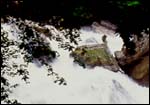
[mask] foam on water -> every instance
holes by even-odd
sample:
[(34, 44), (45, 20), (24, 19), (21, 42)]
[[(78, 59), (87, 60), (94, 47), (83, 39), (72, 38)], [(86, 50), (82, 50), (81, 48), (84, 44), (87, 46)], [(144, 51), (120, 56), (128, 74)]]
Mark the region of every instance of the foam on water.
[[(69, 103), (76, 104), (82, 103), (80, 104), (130, 104), (149, 103), (149, 88), (139, 86), (132, 80), (127, 76), (118, 72), (119, 73), (115, 73), (101, 67), (96, 67), (92, 69), (87, 69), (89, 68), (84, 69), (78, 65), (73, 62), (73, 58), (70, 58), (69, 53), (68, 51), (62, 49), (58, 49), (57, 42), (53, 41), (51, 41), (52, 48), (56, 50), (60, 53), (60, 57), (57, 58), (52, 65), (54, 71), (64, 78), (66, 80), (67, 84), (66, 86), (53, 83), (54, 78), (46, 76), (47, 72), (45, 67), (37, 67), (34, 63), (30, 63), (28, 68), (30, 73), (30, 84), (26, 84), (22, 82), (19, 78), (20, 77), (11, 78), (10, 82), (19, 82), (20, 86), (15, 89), (11, 95), (12, 98), (17, 98), (20, 102), (28, 104), (57, 104), (65, 104)], [(81, 29), (81, 37), (82, 41), (78, 44), (81, 45), (97, 43), (102, 43), (101, 40), (101, 36), (103, 35), (85, 29)], [(108, 45), (112, 53), (117, 50), (121, 49), (123, 43), (121, 39), (116, 37), (108, 36)], [(11, 25), (7, 24), (2, 24), (2, 27), (9, 33), (10, 37), (14, 36), (10, 30), (11, 29), (17, 31), (16, 29), (11, 27)], [(15, 61), (20, 61), (21, 57)]]

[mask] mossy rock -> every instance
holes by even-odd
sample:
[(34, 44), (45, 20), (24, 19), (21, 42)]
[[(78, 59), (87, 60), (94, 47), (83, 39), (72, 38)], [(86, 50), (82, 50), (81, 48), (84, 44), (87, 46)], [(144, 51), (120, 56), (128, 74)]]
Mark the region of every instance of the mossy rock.
[(99, 44), (97, 45), (93, 45), (89, 46), (91, 45), (86, 46), (85, 44), (85, 46), (81, 46), (75, 49), (76, 50), (72, 52), (71, 55), (72, 56), (74, 57), (74, 61), (77, 62), (84, 67), (88, 66), (93, 67), (97, 66), (101, 66), (105, 68), (110, 69), (114, 71), (118, 71), (119, 70), (119, 66), (118, 66), (116, 61), (112, 55), (110, 53), (108, 47), (104, 44)]
[(141, 84), (147, 86), (149, 86), (149, 56), (147, 56), (143, 57), (143, 59), (136, 65), (134, 66), (130, 69), (131, 73), (130, 71), (130, 76), (135, 80), (139, 82)]

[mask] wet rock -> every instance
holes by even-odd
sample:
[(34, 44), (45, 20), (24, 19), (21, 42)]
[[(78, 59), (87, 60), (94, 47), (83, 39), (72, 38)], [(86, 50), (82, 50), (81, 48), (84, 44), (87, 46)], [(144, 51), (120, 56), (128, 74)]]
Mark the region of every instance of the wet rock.
[(89, 67), (101, 66), (105, 68), (113, 71), (116, 72), (119, 70), (119, 67), (115, 59), (111, 54), (109, 51), (109, 50), (106, 44), (97, 44), (93, 45), (87, 45), (81, 46), (75, 49), (76, 50), (72, 52), (71, 55), (73, 58), (74, 56), (74, 61), (80, 63), (78, 64), (84, 67), (90, 66)]
[(1, 23), (4, 23), (4, 19), (2, 17), (1, 19)]
[(98, 43), (95, 38), (92, 37), (86, 40), (86, 44), (98, 44)]
[(120, 66), (125, 72), (127, 74), (135, 80), (140, 84), (145, 86), (149, 86), (149, 35), (148, 35), (144, 33), (142, 33), (142, 37), (138, 39), (135, 35), (133, 38), (134, 39), (132, 39), (136, 46), (135, 51), (137, 52), (133, 55), (131, 55), (127, 53), (127, 49), (124, 47), (123, 46), (122, 51), (119, 51), (115, 52), (115, 56), (118, 62), (118, 63)]
[(100, 22), (102, 23), (93, 22), (92, 27), (91, 25), (92, 29), (93, 30), (97, 33), (102, 34), (102, 33), (109, 36), (114, 36), (116, 31), (116, 29), (117, 27), (109, 22), (103, 21)]

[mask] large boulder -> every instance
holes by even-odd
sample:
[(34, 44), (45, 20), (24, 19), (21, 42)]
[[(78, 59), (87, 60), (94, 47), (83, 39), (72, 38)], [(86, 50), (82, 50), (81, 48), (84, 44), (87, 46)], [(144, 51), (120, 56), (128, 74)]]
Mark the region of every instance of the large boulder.
[(116, 72), (120, 69), (118, 65), (116, 60), (115, 59), (111, 54), (109, 51), (109, 50), (106, 44), (96, 44), (94, 45), (87, 45), (81, 46), (75, 49), (71, 54), (71, 56), (75, 57), (74, 58), (74, 61), (77, 62), (84, 67), (90, 66), (89, 67), (101, 66), (108, 69)]
[(93, 30), (97, 33), (101, 34), (102, 33), (108, 36), (114, 36), (116, 32), (117, 26), (116, 26), (111, 23), (107, 21), (101, 21), (100, 23), (96, 22), (93, 22), (92, 27)]
[(133, 55), (131, 55), (127, 53), (127, 49), (124, 47), (123, 46), (122, 51), (119, 51), (115, 52), (115, 56), (117, 60), (119, 65), (125, 72), (127, 74), (135, 80), (140, 84), (145, 86), (149, 86), (149, 35), (148, 35), (144, 33), (141, 35), (143, 35), (142, 37), (138, 39), (135, 35), (133, 38), (133, 42), (134, 42), (136, 46), (135, 51), (137, 52)]

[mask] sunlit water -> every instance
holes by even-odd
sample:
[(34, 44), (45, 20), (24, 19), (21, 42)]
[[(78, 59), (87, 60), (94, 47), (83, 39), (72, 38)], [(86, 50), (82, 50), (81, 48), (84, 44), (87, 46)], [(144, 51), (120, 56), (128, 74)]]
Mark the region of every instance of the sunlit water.
[[(69, 103), (76, 104), (140, 104), (149, 103), (149, 88), (143, 87), (138, 85), (132, 80), (127, 76), (119, 72), (115, 73), (101, 67), (96, 67), (92, 69), (87, 69), (89, 68), (84, 69), (80, 66), (79, 65), (74, 63), (72, 58), (68, 55), (70, 54), (68, 51), (61, 49), (58, 48), (57, 42), (53, 41), (51, 41), (52, 48), (60, 53), (60, 57), (57, 58), (52, 65), (53, 68), (55, 72), (59, 74), (59, 76), (64, 77), (67, 83), (67, 85), (66, 86), (62, 85), (57, 85), (59, 84), (52, 82), (55, 78), (52, 76), (45, 76), (47, 75), (47, 71), (45, 67), (37, 67), (36, 64), (32, 63), (29, 64), (30, 78), (30, 84), (26, 84), (21, 80), (17, 77), (10, 80), (13, 83), (19, 82), (20, 86), (14, 89), (13, 94), (12, 92), (11, 97), (19, 100), (19, 102), (29, 104), (65, 104)], [(101, 38), (102, 34), (104, 33), (96, 33), (93, 31), (88, 29), (88, 28), (84, 28), (80, 30), (81, 32), (81, 37), (82, 41), (78, 43), (80, 45), (95, 44), (102, 43)], [(117, 50), (120, 50), (122, 46), (122, 41), (119, 37), (109, 36), (108, 35), (107, 42), (108, 40), (108, 45), (112, 54)], [(17, 36), (17, 30), (11, 27), (11, 25), (6, 24), (2, 24), (2, 27), (8, 32), (11, 39), (18, 40), (14, 38), (16, 34)], [(16, 60), (14, 60), (18, 63), (23, 62), (21, 55), (20, 54), (20, 59)], [(11, 29), (12, 30), (16, 31), (14, 35), (13, 34), (12, 35)]]

